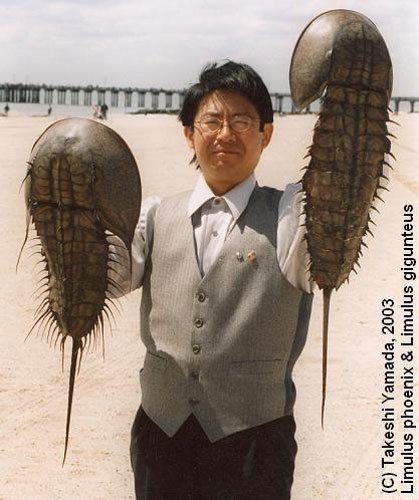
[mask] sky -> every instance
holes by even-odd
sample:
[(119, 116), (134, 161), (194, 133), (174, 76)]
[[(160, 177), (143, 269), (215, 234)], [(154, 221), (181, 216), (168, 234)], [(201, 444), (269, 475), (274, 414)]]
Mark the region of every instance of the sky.
[(7, 82), (39, 83), (73, 85), (103, 85), (108, 86), (177, 89), (185, 88), (196, 81), (203, 66), (210, 61), (230, 59), (250, 64), (259, 72), (271, 92), (289, 92), (288, 73), (292, 52), (299, 35), (306, 25), (317, 15), (328, 10), (342, 8), (359, 11), (366, 15), (377, 25), (387, 44), (393, 62), (394, 74), (393, 95), (419, 96), (419, 0), (164, 0), (0, 0), (2, 26), (0, 30), (0, 83)]

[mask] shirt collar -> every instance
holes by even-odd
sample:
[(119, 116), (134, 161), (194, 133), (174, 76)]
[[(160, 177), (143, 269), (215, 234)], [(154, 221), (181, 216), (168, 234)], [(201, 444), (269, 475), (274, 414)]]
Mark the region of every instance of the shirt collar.
[[(256, 184), (256, 179), (254, 174), (252, 173), (249, 177), (219, 198), (223, 198), (227, 204), (235, 220), (237, 220), (246, 207), (248, 203), (251, 194)], [(188, 217), (192, 216), (204, 203), (217, 196), (212, 191), (201, 174), (193, 191), (189, 200), (188, 207)]]

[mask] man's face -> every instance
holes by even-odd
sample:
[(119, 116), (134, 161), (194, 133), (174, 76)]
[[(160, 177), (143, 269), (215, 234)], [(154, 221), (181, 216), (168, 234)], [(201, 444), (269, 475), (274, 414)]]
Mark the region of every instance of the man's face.
[(265, 124), (263, 130), (260, 132), (260, 120), (257, 110), (249, 100), (237, 92), (225, 90), (217, 90), (203, 99), (200, 104), (194, 122), (194, 127), (184, 127), (185, 136), (189, 145), (195, 152), (202, 172), (208, 184), (216, 195), (222, 195), (247, 178), (256, 168), (262, 151), (269, 143), (273, 129), (272, 124)]

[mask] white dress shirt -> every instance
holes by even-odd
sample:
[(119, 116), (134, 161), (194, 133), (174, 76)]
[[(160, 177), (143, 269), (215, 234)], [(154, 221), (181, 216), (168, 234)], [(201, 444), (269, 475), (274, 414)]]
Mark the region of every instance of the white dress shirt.
[[(191, 195), (188, 206), (188, 214), (192, 219), (198, 263), (203, 276), (214, 261), (241, 214), (245, 209), (256, 183), (256, 179), (253, 173), (244, 181), (222, 196), (215, 196), (201, 174)], [(313, 283), (309, 275), (309, 260), (305, 236), (304, 218), (301, 201), (302, 197), (300, 184), (288, 184), (285, 189), (278, 207), (277, 260), (282, 273), (293, 286), (309, 293), (313, 292)], [(153, 236), (155, 216), (161, 201), (159, 197), (153, 196), (144, 200), (139, 221), (136, 228), (132, 246), (132, 275), (121, 277), (121, 269), (116, 276), (111, 272), (112, 278), (120, 284), (124, 294), (141, 286), (146, 262)]]

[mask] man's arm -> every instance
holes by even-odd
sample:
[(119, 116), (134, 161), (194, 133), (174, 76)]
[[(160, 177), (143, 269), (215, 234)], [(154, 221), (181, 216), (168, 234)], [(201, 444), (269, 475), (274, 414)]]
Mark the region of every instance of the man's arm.
[(303, 196), (301, 184), (288, 184), (285, 189), (279, 203), (279, 209), (277, 240), (277, 256), (280, 269), (288, 281), (295, 287), (308, 293), (312, 293), (314, 288), (314, 282), (310, 279), (309, 268), (309, 256), (305, 236), (306, 232), (305, 227), (305, 217), (303, 210), (302, 200)]
[(109, 237), (110, 245), (111, 260), (108, 275), (116, 284), (112, 289), (112, 293), (116, 296), (120, 297), (142, 286), (145, 264), (149, 253), (153, 238), (155, 217), (157, 209), (160, 205), (161, 199), (155, 195), (144, 200), (138, 222), (135, 231), (131, 249), (131, 267), (130, 265), (128, 252), (119, 238), (115, 236)]

